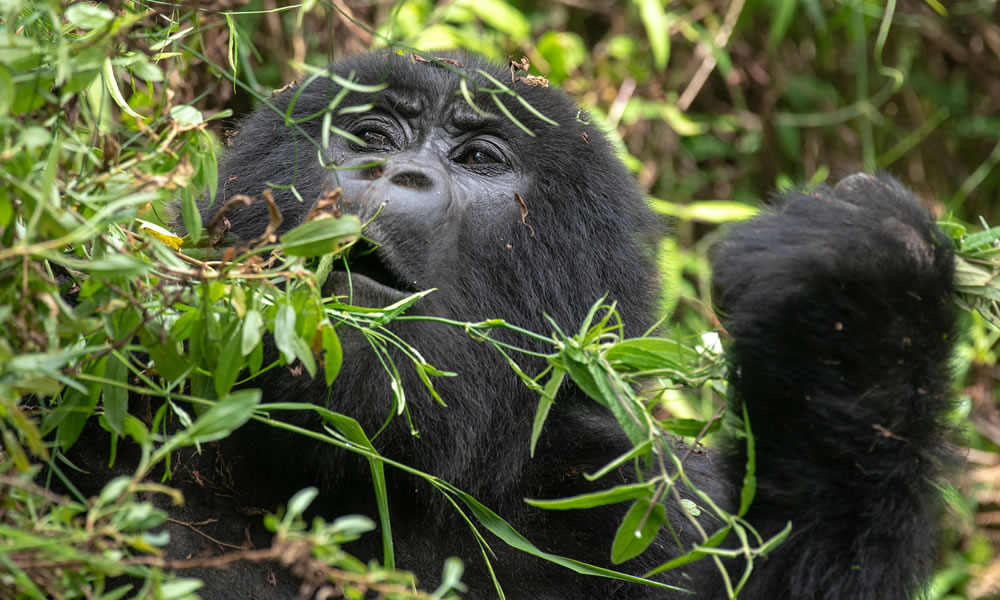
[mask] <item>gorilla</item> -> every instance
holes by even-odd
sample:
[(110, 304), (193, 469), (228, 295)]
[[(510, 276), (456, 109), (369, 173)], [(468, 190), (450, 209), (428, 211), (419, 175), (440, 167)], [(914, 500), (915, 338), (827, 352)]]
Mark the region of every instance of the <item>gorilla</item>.
[[(332, 72), (277, 93), (243, 121), (221, 165), (217, 201), (202, 212), (208, 218), (237, 193), (257, 197), (269, 189), (284, 218), (278, 235), (304, 220), (314, 202), (341, 188), (338, 210), (371, 222), (346, 264), (332, 271), (323, 293), (378, 308), (432, 287), (407, 313), (470, 321), (500, 318), (534, 332), (577, 329), (597, 299), (615, 302), (629, 336), (641, 335), (658, 319), (650, 242), (660, 230), (639, 189), (599, 127), (567, 96), (478, 56), (448, 52), (431, 60), (384, 50), (337, 61)], [(732, 414), (750, 421), (756, 464), (756, 495), (744, 519), (766, 539), (792, 527), (784, 541), (755, 563), (741, 599), (910, 599), (922, 589), (932, 569), (937, 481), (948, 463), (949, 360), (954, 336), (952, 246), (905, 188), (888, 176), (855, 174), (832, 186), (783, 193), (764, 214), (732, 229), (714, 256), (714, 293), (728, 338), (729, 403)], [(341, 326), (345, 361), (333, 387), (288, 368), (271, 369), (252, 381), (268, 402), (307, 400), (358, 420), (382, 455), (443, 479), (477, 498), (543, 551), (613, 569), (608, 550), (626, 510), (622, 504), (579, 510), (543, 510), (524, 503), (524, 498), (563, 498), (640, 480), (642, 468), (629, 460), (597, 482), (584, 478), (633, 447), (610, 413), (574, 385), (563, 385), (532, 456), (528, 445), (539, 395), (521, 382), (498, 351), (457, 328), (427, 321), (397, 321), (389, 327), (437, 367), (458, 373), (434, 382), (446, 407), (432, 398), (413, 369), (399, 368), (414, 428), (402, 417), (386, 420), (394, 409), (388, 378), (360, 335)], [(212, 556), (228, 547), (267, 547), (271, 540), (260, 519), (307, 485), (321, 491), (311, 508), (318, 516), (377, 515), (368, 462), (355, 454), (252, 422), (225, 439), (177, 456), (171, 484), (185, 493), (185, 505), (169, 508), (172, 557)], [(651, 577), (669, 588), (585, 575), (517, 550), (483, 530), (490, 551), (488, 568), (474, 534), (449, 501), (423, 480), (387, 467), (388, 502), (397, 564), (433, 590), (447, 556), (463, 558), (468, 598), (497, 598), (494, 576), (509, 599), (725, 598), (722, 568), (739, 580), (745, 557), (706, 558)], [(748, 461), (747, 441), (726, 427), (714, 449), (685, 452), (685, 473), (726, 511), (738, 510)], [(204, 598), (296, 598), (300, 581), (277, 564), (242, 563), (204, 572)], [(645, 552), (616, 568), (640, 576), (703, 540), (675, 502), (668, 502), (666, 527)], [(269, 225), (268, 206), (262, 201), (228, 210), (231, 232), (244, 241), (258, 237)], [(374, 532), (344, 547), (363, 560), (382, 558), (382, 541)], [(292, 411), (275, 417), (314, 429), (321, 426), (316, 416)], [(546, 368), (544, 358), (517, 356), (520, 367), (532, 375)], [(504, 331), (503, 340), (540, 353), (547, 348)], [(345, 132), (319, 147), (325, 126)], [(732, 535), (720, 548), (739, 548)], [(719, 529), (703, 514), (705, 530)]]

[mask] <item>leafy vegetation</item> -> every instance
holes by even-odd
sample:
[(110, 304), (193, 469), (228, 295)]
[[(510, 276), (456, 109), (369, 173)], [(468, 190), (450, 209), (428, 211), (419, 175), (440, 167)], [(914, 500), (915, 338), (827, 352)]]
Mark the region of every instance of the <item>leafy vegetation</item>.
[[(155, 532), (167, 516), (144, 499), (146, 493), (177, 495), (168, 481), (150, 481), (155, 468), (169, 476), (171, 452), (221, 438), (252, 418), (360, 453), (370, 461), (377, 496), (384, 497), (384, 468), (402, 468), (428, 479), (467, 518), (528, 553), (545, 555), (492, 511), (452, 485), (380, 456), (354, 420), (313, 405), (268, 404), (243, 384), (264, 371), (294, 364), (334, 385), (342, 355), (338, 333), (345, 326), (362, 332), (386, 372), (417, 368), (431, 393), (449, 365), (432, 365), (385, 327), (424, 293), (383, 309), (358, 307), (320, 293), (338, 253), (363, 236), (363, 223), (318, 209), (309, 221), (276, 240), (273, 230), (245, 247), (227, 246), (197, 214), (203, 194), (216, 195), (217, 156), (231, 118), (294, 78), (322, 76), (317, 69), (338, 55), (369, 47), (468, 48), (501, 60), (527, 58), (532, 73), (569, 90), (607, 127), (659, 212), (672, 220), (675, 236), (659, 242), (667, 337), (621, 340), (613, 308), (599, 303), (579, 332), (529, 332), (502, 321), (444, 323), (491, 342), (539, 399), (532, 442), (534, 446), (557, 388), (569, 379), (613, 412), (637, 448), (605, 468), (657, 452), (665, 460), (647, 481), (586, 496), (534, 503), (556, 511), (626, 501), (632, 506), (609, 550), (616, 564), (641, 552), (664, 523), (661, 501), (682, 502), (687, 512), (710, 511), (720, 522), (702, 546), (656, 571), (697, 559), (713, 560), (725, 533), (737, 529), (747, 554), (758, 557), (781, 539), (762, 540), (740, 518), (754, 494), (752, 450), (739, 514), (725, 513), (702, 494), (698, 505), (680, 501), (684, 460), (670, 451), (668, 433), (700, 439), (718, 429), (724, 375), (711, 311), (707, 255), (719, 224), (753, 215), (764, 192), (802, 181), (815, 185), (851, 170), (880, 168), (898, 173), (938, 211), (962, 254), (958, 280), (970, 331), (955, 364), (962, 385), (955, 423), (970, 423), (965, 440), (977, 469), (945, 491), (950, 506), (932, 598), (987, 598), (1000, 593), (1000, 562), (994, 545), (1000, 412), (995, 401), (1000, 249), (996, 196), (1000, 195), (1000, 33), (994, 0), (906, 2), (758, 0), (709, 3), (639, 0), (587, 11), (570, 3), (462, 0), (438, 5), (426, 0), (358, 5), (311, 3), (279, 9), (266, 2), (198, 10), (162, 5), (15, 1), (0, 3), (0, 335), (0, 597), (119, 598), (130, 593), (166, 598), (190, 598), (200, 584), (183, 573), (204, 563), (163, 559), (164, 536)], [(306, 523), (302, 516), (316, 491), (306, 489), (266, 521), (275, 533), (274, 546), (238, 558), (310, 565), (338, 595), (359, 599), (367, 590), (390, 597), (438, 598), (462, 592), (460, 562), (447, 562), (440, 589), (421, 591), (394, 565), (389, 515), (382, 504), (383, 564), (362, 564), (339, 547), (375, 525), (356, 516)], [(143, 450), (137, 470), (110, 482), (97, 498), (85, 498), (68, 483), (66, 451), (94, 418), (107, 432), (111, 462), (120, 437), (132, 438)], [(499, 328), (548, 343), (548, 371), (526, 374), (517, 366), (520, 349), (490, 337)], [(276, 410), (316, 410), (327, 426), (323, 432), (301, 430), (269, 417)], [(394, 386), (386, 413), (413, 420), (402, 387)], [(130, 395), (157, 399), (150, 420), (128, 412)], [(272, 334), (281, 356), (265, 364), (261, 339)], [(571, 569), (595, 573), (598, 568), (546, 555)], [(388, 349), (398, 349), (410, 364), (397, 364)], [(657, 382), (639, 394), (637, 380)]]

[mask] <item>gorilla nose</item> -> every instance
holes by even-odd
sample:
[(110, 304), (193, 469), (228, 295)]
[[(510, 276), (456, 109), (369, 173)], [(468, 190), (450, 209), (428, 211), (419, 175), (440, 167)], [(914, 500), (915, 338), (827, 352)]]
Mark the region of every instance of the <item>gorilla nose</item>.
[(396, 186), (407, 188), (417, 191), (423, 191), (428, 190), (434, 187), (435, 183), (434, 179), (425, 172), (416, 170), (407, 169), (394, 173), (390, 178), (390, 183)]
[(395, 219), (444, 220), (452, 205), (453, 195), (452, 186), (446, 171), (431, 161), (423, 161), (400, 157), (392, 157), (376, 165), (365, 165), (358, 169), (349, 168), (338, 171), (339, 184), (342, 188), (348, 211), (356, 213), (364, 220), (374, 214), (385, 203), (384, 216), (396, 215)]

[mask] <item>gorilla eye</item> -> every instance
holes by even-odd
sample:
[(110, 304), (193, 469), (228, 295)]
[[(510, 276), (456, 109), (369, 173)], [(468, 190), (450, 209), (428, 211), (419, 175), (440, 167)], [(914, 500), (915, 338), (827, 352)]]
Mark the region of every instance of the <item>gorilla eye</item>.
[(385, 129), (363, 129), (355, 133), (366, 145), (357, 147), (358, 150), (366, 150), (370, 152), (387, 152), (396, 148), (396, 144), (392, 141), (392, 137)]
[(392, 142), (388, 135), (379, 131), (371, 130), (364, 130), (359, 136), (367, 145), (368, 149), (388, 149), (393, 147)]
[(502, 163), (503, 161), (493, 153), (483, 149), (474, 148), (466, 151), (458, 157), (457, 162), (466, 165), (481, 165)]

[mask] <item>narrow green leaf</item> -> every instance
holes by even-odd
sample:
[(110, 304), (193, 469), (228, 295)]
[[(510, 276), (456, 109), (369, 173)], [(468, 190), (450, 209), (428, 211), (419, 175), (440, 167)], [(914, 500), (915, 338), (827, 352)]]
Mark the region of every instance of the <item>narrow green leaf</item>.
[(767, 554), (783, 542), (791, 532), (793, 527), (793, 524), (790, 520), (782, 530), (764, 543), (759, 550), (761, 556), (765, 556)]
[(113, 431), (119, 435), (124, 435), (124, 419), (127, 412), (128, 400), (126, 387), (127, 383), (128, 368), (122, 361), (118, 352), (113, 352), (109, 358), (105, 370), (105, 378), (116, 383), (103, 385), (103, 405), (105, 417)]
[(535, 449), (551, 407), (554, 403), (556, 395), (565, 377), (566, 371), (554, 367), (552, 373), (543, 390), (540, 396), (533, 423), (530, 441), (530, 456), (534, 457)]
[(626, 462), (631, 460), (650, 451), (654, 442), (650, 439), (634, 447), (628, 451), (617, 457), (593, 474), (584, 473), (584, 477), (589, 481), (593, 481), (602, 477)]
[(189, 236), (191, 245), (196, 244), (201, 240), (202, 226), (202, 219), (193, 193), (183, 194), (182, 203), (182, 219)]
[(443, 481), (436, 480), (436, 484), (458, 497), (470, 510), (477, 520), (493, 534), (512, 547), (584, 575), (596, 576), (629, 582), (646, 584), (657, 588), (690, 593), (688, 590), (659, 582), (641, 578), (541, 551), (494, 512), (466, 493)]
[(531, 505), (546, 509), (555, 510), (584, 509), (622, 502), (628, 500), (644, 498), (648, 499), (652, 497), (655, 487), (653, 482), (627, 484), (591, 493), (583, 494), (565, 498), (553, 499), (532, 499), (524, 498), (525, 502)]
[(234, 333), (226, 342), (222, 349), (218, 359), (213, 379), (216, 396), (221, 398), (229, 392), (235, 382), (244, 363), (243, 356), (240, 351), (241, 338)]
[(757, 488), (757, 483), (755, 475), (756, 467), (755, 444), (747, 409), (745, 402), (743, 405), (743, 416), (747, 447), (747, 464), (740, 496), (740, 508), (737, 514), (741, 517), (747, 513), (755, 496)]
[[(693, 550), (681, 556), (680, 556), (660, 565), (644, 574), (644, 577), (650, 577), (696, 561), (708, 555), (703, 551)], [(718, 547), (727, 537), (731, 530), (731, 526), (726, 526), (713, 534), (703, 543), (698, 547), (709, 548)]]
[(117, 82), (112, 61), (110, 57), (104, 61), (104, 78), (105, 86), (111, 97), (121, 110), (135, 118), (141, 120), (145, 118), (132, 109), (122, 95)]
[(639, 0), (641, 17), (650, 45), (650, 49), (653, 56), (655, 69), (662, 72), (668, 64), (670, 52), (670, 25), (668, 17), (661, 0)]
[[(383, 545), (383, 563), (386, 568), (394, 568), (394, 546), (392, 534), (385, 475), (383, 462), (376, 458), (369, 458), (369, 463), (373, 479), (373, 484), (381, 528)], [(318, 407), (313, 407), (324, 419), (346, 438), (377, 457), (379, 453), (371, 443), (360, 424), (353, 418)]]

